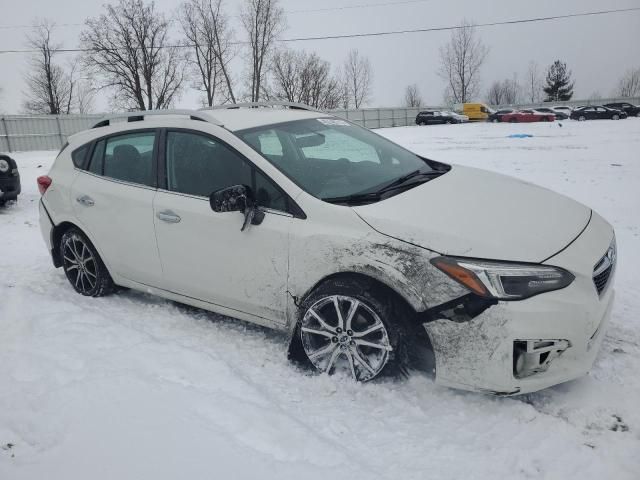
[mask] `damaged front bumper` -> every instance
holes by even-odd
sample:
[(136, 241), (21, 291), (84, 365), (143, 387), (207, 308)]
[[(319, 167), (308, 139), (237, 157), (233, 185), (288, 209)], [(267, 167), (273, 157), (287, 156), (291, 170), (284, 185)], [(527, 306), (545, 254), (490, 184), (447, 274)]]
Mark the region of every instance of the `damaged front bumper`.
[(436, 382), (451, 387), (503, 395), (509, 395), (532, 392), (585, 375), (593, 365), (610, 316), (614, 299), (613, 272), (606, 288), (599, 293), (594, 283), (594, 267), (610, 245), (613, 234), (611, 227), (595, 213), (589, 226), (569, 247), (544, 263), (568, 269), (576, 276), (574, 282), (566, 288), (518, 301), (503, 301), (469, 306), (467, 298), (458, 304), (449, 301), (448, 308), (436, 310), (423, 324), (431, 340), (436, 362)]

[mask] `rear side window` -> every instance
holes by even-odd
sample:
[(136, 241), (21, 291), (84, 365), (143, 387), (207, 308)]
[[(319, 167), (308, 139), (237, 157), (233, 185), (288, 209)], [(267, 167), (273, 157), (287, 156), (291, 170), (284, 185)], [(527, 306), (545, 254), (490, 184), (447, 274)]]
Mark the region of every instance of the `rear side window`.
[(86, 164), (86, 159), (89, 148), (89, 145), (85, 145), (72, 152), (71, 157), (72, 157), (72, 161), (75, 167), (82, 169), (84, 169)]
[[(153, 155), (155, 139), (155, 132), (139, 132), (107, 138), (102, 156), (102, 174), (107, 177), (132, 183), (150, 186), (154, 186), (153, 175)], [(96, 148), (93, 155), (100, 155), (100, 149)]]

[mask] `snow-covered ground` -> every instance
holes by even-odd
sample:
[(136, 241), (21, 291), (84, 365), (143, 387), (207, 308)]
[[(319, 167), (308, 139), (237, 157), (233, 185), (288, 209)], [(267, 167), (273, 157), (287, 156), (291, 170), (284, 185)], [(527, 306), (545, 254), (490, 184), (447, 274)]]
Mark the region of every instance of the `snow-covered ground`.
[[(282, 337), (264, 329), (129, 290), (103, 299), (88, 299), (73, 293), (61, 270), (53, 269), (38, 229), (36, 176), (46, 173), (55, 154), (51, 152), (16, 154), (24, 184), (20, 202), (0, 211), (0, 479), (252, 479), (361, 479), (480, 479), (525, 478), (638, 479), (640, 472), (640, 119), (625, 120), (522, 125), (483, 124), (385, 129), (380, 133), (430, 158), (495, 170), (544, 185), (592, 206), (616, 226), (619, 248), (618, 297), (610, 329), (591, 375), (542, 392), (514, 398), (496, 398), (437, 387), (427, 375), (415, 374), (408, 379), (360, 385), (344, 378), (310, 375), (287, 361)], [(508, 139), (510, 133), (531, 133), (534, 138)]]

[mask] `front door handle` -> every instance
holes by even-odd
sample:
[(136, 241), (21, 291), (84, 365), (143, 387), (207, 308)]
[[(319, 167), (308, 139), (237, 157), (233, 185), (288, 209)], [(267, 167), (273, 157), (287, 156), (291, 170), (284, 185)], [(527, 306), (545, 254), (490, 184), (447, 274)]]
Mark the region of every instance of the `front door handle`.
[(77, 196), (76, 201), (79, 203), (85, 206), (86, 206), (90, 207), (95, 205), (95, 203), (93, 199), (87, 195), (82, 195), (78, 197)]
[(157, 213), (157, 218), (167, 223), (178, 223), (181, 221), (181, 217), (169, 210), (165, 210)]

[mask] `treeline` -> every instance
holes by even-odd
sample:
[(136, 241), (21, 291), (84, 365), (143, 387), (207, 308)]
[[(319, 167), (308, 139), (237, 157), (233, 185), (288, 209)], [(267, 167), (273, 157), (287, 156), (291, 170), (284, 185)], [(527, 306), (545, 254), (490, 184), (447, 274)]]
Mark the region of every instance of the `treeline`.
[[(522, 82), (515, 73), (511, 78), (493, 81), (484, 95), (481, 91), (481, 71), (489, 54), (489, 48), (484, 45), (476, 30), (470, 22), (464, 21), (453, 33), (448, 43), (440, 48), (440, 63), (438, 74), (445, 82), (444, 102), (448, 104), (465, 103), (483, 99), (491, 105), (567, 101), (573, 97), (574, 81), (566, 63), (560, 60), (556, 60), (548, 66), (544, 73), (536, 62), (530, 62)], [(620, 79), (612, 95), (620, 97), (640, 97), (640, 68), (627, 70)], [(423, 102), (418, 86), (413, 84), (406, 87), (404, 97), (404, 105), (410, 107), (420, 107)], [(600, 93), (594, 92), (590, 98), (601, 98)]]
[[(333, 65), (314, 52), (289, 48), (279, 41), (286, 27), (286, 16), (278, 0), (242, 0), (239, 12), (230, 10), (227, 0), (184, 0), (171, 15), (158, 10), (152, 0), (119, 0), (115, 3), (104, 5), (101, 14), (85, 21), (72, 58), (55, 39), (55, 23), (41, 19), (27, 36), (27, 43), (32, 52), (25, 80), (23, 111), (30, 113), (88, 113), (93, 110), (96, 94), (100, 91), (108, 100), (112, 110), (144, 110), (170, 108), (188, 89), (198, 90), (203, 107), (243, 101), (279, 100), (304, 103), (320, 109), (361, 108), (372, 100), (373, 69), (370, 60), (357, 50), (348, 51), (341, 65)], [(521, 81), (515, 73), (511, 78), (493, 81), (486, 91), (482, 88), (481, 73), (490, 52), (470, 22), (464, 21), (452, 33), (449, 41), (440, 48), (440, 63), (437, 73), (445, 83), (444, 102), (450, 104), (481, 100), (496, 105), (529, 102), (568, 100), (573, 96), (574, 81), (566, 63), (556, 59), (544, 72), (532, 61)], [(620, 80), (614, 96), (640, 96), (640, 68), (626, 72)], [(420, 106), (424, 103), (418, 85), (406, 86), (403, 102), (408, 106)], [(231, 22), (232, 17), (239, 17), (239, 22)]]
[(240, 13), (239, 32), (233, 29), (229, 8), (223, 0), (185, 0), (170, 17), (157, 9), (154, 3), (141, 0), (120, 0), (116, 3), (104, 5), (102, 13), (96, 17), (87, 19), (79, 37), (79, 49), (81, 53), (68, 62), (63, 61), (62, 45), (54, 40), (55, 24), (46, 20), (38, 21), (26, 40), (33, 52), (25, 82), (26, 87), (23, 108), (28, 113), (87, 113), (92, 111), (96, 92), (106, 92), (113, 110), (126, 109), (146, 110), (170, 108), (188, 88), (201, 92), (201, 104), (205, 106), (242, 101), (280, 100), (305, 103), (320, 109), (360, 107), (370, 99), (373, 76), (370, 60), (356, 50), (349, 50), (342, 65), (336, 68), (313, 52), (284, 48), (278, 41), (286, 26), (285, 15), (277, 0), (243, 0)]

